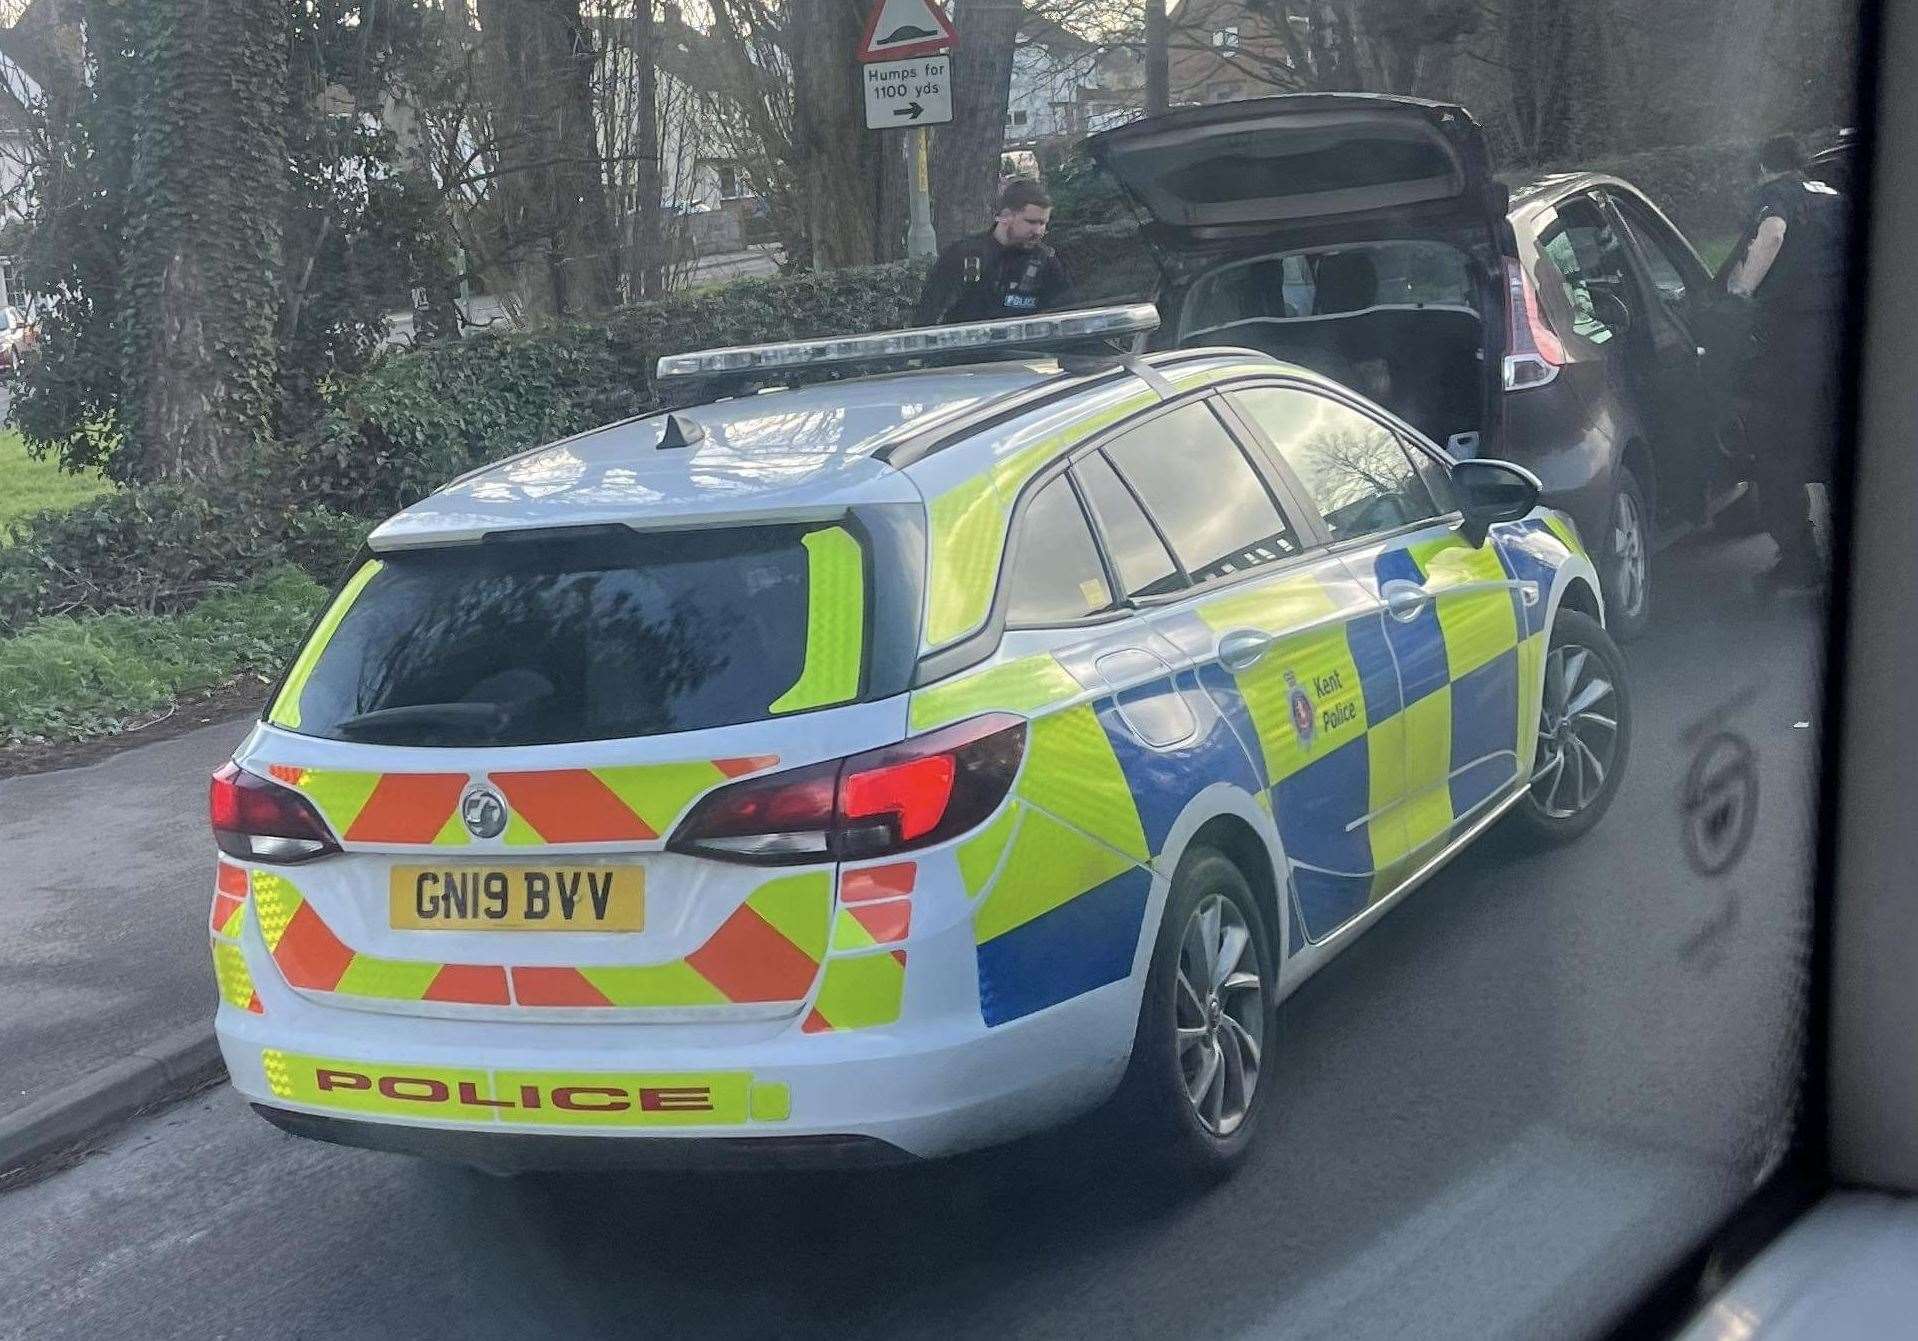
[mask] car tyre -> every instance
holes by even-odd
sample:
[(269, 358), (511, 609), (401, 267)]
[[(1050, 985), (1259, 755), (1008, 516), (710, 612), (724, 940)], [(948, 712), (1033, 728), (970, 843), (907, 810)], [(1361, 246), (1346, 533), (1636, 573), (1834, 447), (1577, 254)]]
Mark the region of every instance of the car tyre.
[(1108, 1111), (1131, 1158), (1180, 1183), (1205, 1185), (1225, 1177), (1241, 1163), (1249, 1149), (1271, 1084), (1269, 1068), (1276, 1007), (1276, 957), (1253, 889), (1236, 863), (1217, 849), (1198, 844), (1188, 851), (1174, 875), (1153, 951), (1129, 1066)]
[(1602, 557), (1601, 579), (1612, 638), (1622, 643), (1641, 635), (1650, 622), (1652, 519), (1643, 487), (1629, 467), (1621, 466), (1605, 528), (1600, 538)]
[(1557, 845), (1581, 837), (1598, 823), (1615, 797), (1628, 761), (1631, 739), (1631, 707), (1623, 655), (1599, 621), (1579, 611), (1560, 609), (1554, 621), (1546, 653), (1539, 716), (1539, 731), (1532, 774), (1525, 796), (1513, 811), (1516, 823), (1540, 844)]

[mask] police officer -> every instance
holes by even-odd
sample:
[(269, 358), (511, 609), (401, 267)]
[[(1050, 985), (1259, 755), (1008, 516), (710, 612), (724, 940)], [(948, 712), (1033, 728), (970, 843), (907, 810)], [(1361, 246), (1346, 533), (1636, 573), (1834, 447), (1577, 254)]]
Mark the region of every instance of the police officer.
[(1844, 197), (1829, 184), (1805, 177), (1799, 146), (1790, 135), (1777, 135), (1759, 151), (1753, 217), (1727, 274), (1727, 292), (1751, 302), (1752, 342), (1744, 398), (1752, 410), (1754, 472), (1764, 524), (1778, 546), (1778, 559), (1765, 581), (1777, 590), (1807, 590), (1820, 585), (1823, 571), (1811, 522), (1808, 483), (1829, 480), (1838, 424), (1840, 376), (1839, 360), (1850, 214)]
[(1011, 318), (1070, 305), (1071, 283), (1057, 255), (1043, 243), (1052, 211), (1052, 200), (1036, 181), (1016, 178), (1001, 191), (992, 228), (954, 243), (940, 255), (928, 277), (913, 316), (916, 326)]

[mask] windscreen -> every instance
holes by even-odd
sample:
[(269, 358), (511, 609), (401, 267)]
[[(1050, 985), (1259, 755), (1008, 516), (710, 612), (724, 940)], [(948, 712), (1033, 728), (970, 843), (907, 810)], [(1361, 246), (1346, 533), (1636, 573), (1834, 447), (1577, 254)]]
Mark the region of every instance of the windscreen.
[(324, 642), (303, 685), (295, 685), (297, 730), (329, 738), (430, 746), (527, 745), (651, 736), (734, 724), (858, 697), (863, 661), (857, 638), (834, 648), (826, 683), (809, 685), (809, 637), (832, 600), (849, 606), (834, 623), (856, 631), (865, 610), (864, 562), (859, 544), (847, 530), (780, 526), (645, 534), (614, 527), (566, 539), (513, 541), (381, 556), (367, 561), (342, 597), (351, 602)]

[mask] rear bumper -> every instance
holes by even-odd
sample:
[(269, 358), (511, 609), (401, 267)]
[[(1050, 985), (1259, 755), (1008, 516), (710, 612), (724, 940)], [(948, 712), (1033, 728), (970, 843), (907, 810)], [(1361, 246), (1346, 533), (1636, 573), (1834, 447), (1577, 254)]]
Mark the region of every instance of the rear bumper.
[(884, 1168), (919, 1162), (917, 1157), (876, 1138), (857, 1136), (779, 1136), (681, 1139), (666, 1141), (451, 1130), (358, 1120), (280, 1108), (257, 1102), (251, 1105), (260, 1116), (289, 1134), (350, 1147), (410, 1155), (468, 1166), (500, 1175), (544, 1171), (621, 1169), (722, 1170), (802, 1170)]
[(1069, 1120), (1109, 1097), (1124, 1069), (1136, 1025), (1142, 979), (1136, 974), (1020, 1019), (987, 1028), (978, 1008), (976, 957), (967, 925), (913, 943), (902, 1015), (891, 1025), (820, 1033), (803, 1030), (801, 1018), (703, 1023), (504, 1021), (398, 1015), (316, 1002), (279, 978), (251, 926), (244, 937), (259, 1011), (221, 1004), (215, 1027), (234, 1088), (278, 1125), (297, 1134), (351, 1145), (414, 1152), (488, 1168), (650, 1165), (861, 1163), (942, 1156), (1009, 1140)]
[(1577, 387), (1573, 369), (1549, 385), (1505, 395), (1504, 416), (1500, 439), (1486, 452), (1530, 469), (1542, 482), (1541, 502), (1572, 517), (1589, 549), (1608, 533), (1618, 456), (1617, 431), (1606, 414), (1595, 413)]

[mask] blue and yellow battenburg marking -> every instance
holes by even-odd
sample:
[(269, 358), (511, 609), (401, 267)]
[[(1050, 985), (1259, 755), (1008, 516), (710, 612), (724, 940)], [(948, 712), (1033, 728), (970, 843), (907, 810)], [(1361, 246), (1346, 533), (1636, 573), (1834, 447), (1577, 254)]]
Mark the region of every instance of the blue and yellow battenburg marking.
[[(1415, 581), (1437, 598), (1410, 622), (1373, 614), (1339, 620), (1337, 600), (1309, 573), (1222, 596), (1194, 612), (1212, 631), (1258, 626), (1279, 635), (1274, 651), (1237, 676), (1214, 663), (1053, 711), (1048, 706), (1085, 696), (1069, 672), (1050, 656), (1008, 664), (956, 683), (941, 708), (983, 709), (992, 689), (1018, 685), (1021, 711), (1038, 712), (1020, 785), (1004, 812), (959, 847), (959, 864), (974, 912), (982, 1011), (989, 1026), (1005, 1023), (1128, 976), (1138, 948), (1153, 865), (1180, 813), (1198, 791), (1221, 780), (1263, 798), (1275, 816), (1297, 900), (1286, 900), (1293, 938), (1321, 939), (1398, 884), (1411, 864), (1434, 851), (1518, 775), (1519, 751), (1530, 747), (1550, 593), (1570, 548), (1557, 529), (1541, 521), (1499, 528), (1484, 548), (1445, 534), (1380, 554), (1376, 579)], [(1190, 735), (1168, 748), (1147, 748), (1124, 723), (1173, 698), (1194, 723)], [(926, 721), (963, 714), (927, 705)]]

